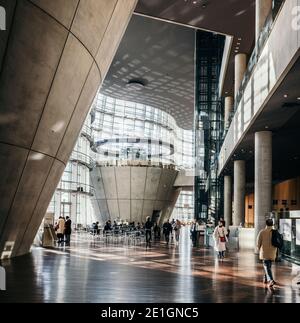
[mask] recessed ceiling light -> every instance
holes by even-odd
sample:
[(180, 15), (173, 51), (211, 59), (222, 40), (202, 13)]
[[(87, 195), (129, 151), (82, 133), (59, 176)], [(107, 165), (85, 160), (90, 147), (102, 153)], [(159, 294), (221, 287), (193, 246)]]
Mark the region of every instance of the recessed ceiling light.
[(238, 53), (238, 50), (235, 50), (235, 53)]
[(284, 98), (287, 98), (288, 96), (288, 94), (286, 94), (285, 93)]
[(298, 97), (297, 100), (300, 100), (300, 97)]
[(265, 129), (269, 129), (269, 126), (265, 126)]
[(145, 86), (146, 85), (144, 81), (138, 80), (129, 80), (127, 84), (126, 83), (126, 87), (132, 90), (134, 90), (138, 91), (142, 90)]
[(243, 38), (238, 38), (239, 41), (243, 40), (241, 39)]

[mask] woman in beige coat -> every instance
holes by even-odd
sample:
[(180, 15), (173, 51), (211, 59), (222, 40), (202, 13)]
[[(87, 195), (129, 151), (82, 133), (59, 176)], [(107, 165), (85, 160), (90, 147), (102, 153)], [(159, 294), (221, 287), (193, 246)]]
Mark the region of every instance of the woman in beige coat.
[(273, 287), (275, 283), (275, 282), (273, 278), (272, 267), (272, 262), (275, 261), (277, 252), (277, 248), (272, 245), (272, 240), (273, 220), (269, 218), (266, 222), (266, 228), (260, 231), (257, 238), (257, 248), (259, 252), (260, 258), (263, 262), (264, 270), (264, 280), (263, 280), (265, 284), (269, 284), (269, 287)]
[(65, 222), (64, 218), (60, 216), (57, 224), (57, 231), (56, 231), (58, 239), (58, 243), (62, 243), (63, 242), (65, 226)]

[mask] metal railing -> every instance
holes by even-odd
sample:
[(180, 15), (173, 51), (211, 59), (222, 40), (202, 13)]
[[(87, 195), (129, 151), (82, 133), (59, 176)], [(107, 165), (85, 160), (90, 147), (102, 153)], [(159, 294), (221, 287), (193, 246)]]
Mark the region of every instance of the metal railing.
[(71, 155), (70, 160), (70, 161), (74, 161), (79, 162), (91, 169), (92, 169), (94, 165), (94, 161), (93, 161), (92, 157), (84, 153), (74, 150)]
[(57, 190), (61, 191), (74, 193), (76, 192), (89, 195), (92, 196), (94, 195), (94, 188), (90, 185), (83, 183), (77, 183), (79, 182), (61, 180), (57, 188)]
[(81, 134), (87, 138), (90, 142), (93, 142), (92, 132), (92, 128), (90, 127), (85, 123), (84, 124), (82, 128), (81, 133)]
[(105, 167), (119, 167), (130, 166), (149, 167), (155, 167), (166, 168), (174, 170), (177, 170), (181, 168), (173, 164), (168, 164), (161, 162), (146, 161), (138, 160), (126, 160), (122, 161), (116, 160), (110, 160), (108, 161), (100, 161), (96, 162), (96, 166)]
[(257, 64), (266, 42), (270, 35), (274, 25), (277, 16), (281, 8), (286, 0), (277, 0), (268, 16), (262, 29), (259, 37), (257, 41), (254, 49), (251, 55), (248, 63), (247, 68), (242, 81), (238, 92), (235, 97), (235, 100), (233, 112), (229, 114), (228, 125), (229, 125), (227, 129), (225, 129), (223, 138), (224, 140), (230, 126), (235, 113), (244, 95), (245, 90), (251, 77), (255, 67)]

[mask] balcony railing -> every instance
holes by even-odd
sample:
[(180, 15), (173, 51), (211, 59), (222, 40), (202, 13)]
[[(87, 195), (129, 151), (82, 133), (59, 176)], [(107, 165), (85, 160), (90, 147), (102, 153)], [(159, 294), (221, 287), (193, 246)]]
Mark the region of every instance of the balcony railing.
[(71, 158), (70, 156), (70, 161), (75, 161), (81, 163), (91, 169), (94, 165), (94, 161), (93, 161), (92, 157), (84, 153), (77, 151), (74, 150), (72, 153)]
[(185, 165), (176, 165), (172, 163), (160, 162), (151, 161), (139, 160), (110, 160), (106, 161), (98, 161), (94, 164), (97, 166), (104, 167), (122, 167), (129, 166), (150, 167), (155, 167), (166, 168), (179, 171), (194, 172), (194, 167), (192, 167)]
[(94, 195), (94, 191), (93, 187), (87, 184), (70, 181), (61, 180), (57, 188), (57, 190), (67, 192), (73, 193), (77, 193), (84, 194), (92, 196)]
[[(249, 66), (249, 70), (242, 85), (240, 93), (244, 93), (242, 97), (239, 96), (236, 103), (237, 107), (219, 153), (218, 164), (218, 174), (221, 174), (236, 150), (238, 146), (249, 132), (255, 121), (264, 111), (267, 106), (272, 107), (270, 100), (278, 88), (282, 81), (288, 74), (293, 66), (294, 60), (299, 51), (300, 41), (300, 30), (295, 28), (292, 22), (295, 16), (294, 11), (294, 1), (281, 1), (280, 12), (276, 16), (272, 24), (266, 22), (267, 30), (261, 37), (255, 52), (255, 59), (251, 59)], [(255, 60), (259, 60), (254, 64), (250, 63)], [(284, 37), (280, 35), (289, 35)]]
[(93, 141), (92, 136), (92, 131), (91, 127), (89, 127), (85, 122), (82, 128), (81, 133), (84, 136), (91, 142)]
[(130, 166), (149, 167), (155, 167), (166, 168), (176, 170), (179, 168), (177, 166), (173, 164), (169, 164), (161, 162), (146, 161), (140, 160), (126, 160), (122, 161), (116, 160), (112, 160), (108, 161), (105, 161), (97, 162), (96, 165), (102, 167), (119, 167)]
[[(229, 116), (228, 124), (230, 125), (232, 121), (234, 115), (243, 97), (246, 88), (253, 72), (254, 68), (258, 62), (266, 41), (268, 39), (273, 27), (275, 21), (280, 9), (286, 0), (275, 0), (271, 11), (266, 20), (256, 44), (256, 45), (251, 55), (248, 63), (247, 68), (240, 86), (239, 90), (235, 97), (234, 110)], [(229, 127), (225, 130), (224, 139), (229, 128)]]

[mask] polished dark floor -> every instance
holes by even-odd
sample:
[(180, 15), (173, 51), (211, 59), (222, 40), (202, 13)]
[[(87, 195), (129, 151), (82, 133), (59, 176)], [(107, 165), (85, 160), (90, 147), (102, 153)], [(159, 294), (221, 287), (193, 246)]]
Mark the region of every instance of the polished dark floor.
[(191, 248), (187, 229), (182, 235), (180, 245), (167, 247), (162, 243), (155, 244), (150, 250), (146, 250), (144, 246), (110, 246), (80, 238), (73, 241), (70, 248), (63, 248), (54, 250), (34, 248), (31, 254), (2, 263), (7, 273), (7, 291), (0, 291), (0, 302), (77, 302), (110, 303), (118, 302), (127, 303), (142, 303), (177, 302), (181, 303), (238, 302), (256, 303), (269, 302), (300, 302), (300, 289), (294, 282), (300, 267), (284, 262), (277, 263), (275, 267), (275, 276), (280, 285), (273, 291), (264, 288), (262, 284), (262, 267), (253, 254), (245, 252), (235, 253), (231, 252), (222, 264), (216, 258), (213, 250), (204, 248), (196, 249)]

